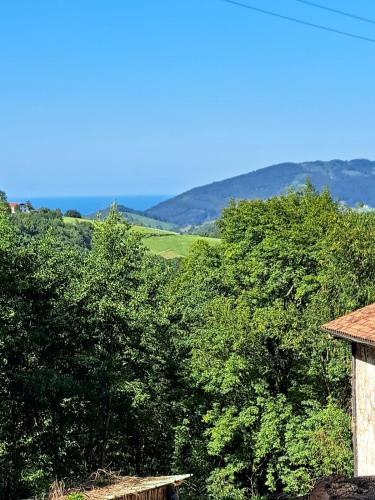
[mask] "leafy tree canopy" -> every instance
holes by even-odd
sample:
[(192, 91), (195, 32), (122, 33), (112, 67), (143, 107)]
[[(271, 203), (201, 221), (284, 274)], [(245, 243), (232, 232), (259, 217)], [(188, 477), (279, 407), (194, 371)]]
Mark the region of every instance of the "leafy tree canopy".
[(352, 473), (350, 425), (350, 354), (347, 344), (327, 338), (319, 329), (321, 324), (348, 311), (375, 301), (375, 215), (342, 209), (325, 190), (319, 194), (309, 183), (304, 190), (268, 199), (231, 202), (218, 223), (223, 241), (214, 247), (199, 240), (187, 258), (173, 263), (152, 255), (114, 208), (104, 222), (65, 224), (60, 212), (44, 210), (27, 214), (10, 214), (3, 203), (0, 210), (0, 499), (8, 500), (45, 494), (51, 480), (76, 481), (104, 465), (131, 475), (153, 475), (186, 472), (195, 474), (183, 493), (185, 499), (243, 500), (282, 491), (293, 495), (308, 492), (316, 478), (330, 473)]

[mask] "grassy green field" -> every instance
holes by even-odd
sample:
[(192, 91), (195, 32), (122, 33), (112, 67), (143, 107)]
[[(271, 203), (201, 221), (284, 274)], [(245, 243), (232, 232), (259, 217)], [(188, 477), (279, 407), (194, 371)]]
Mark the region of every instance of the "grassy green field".
[(143, 240), (145, 245), (153, 252), (166, 258), (174, 258), (186, 256), (193, 244), (202, 239), (211, 245), (216, 245), (221, 241), (218, 239), (198, 236), (173, 233), (169, 234), (159, 235), (151, 235), (145, 236)]
[[(193, 235), (175, 233), (175, 232), (132, 225), (132, 231), (142, 234), (144, 244), (154, 253), (168, 259), (184, 257), (188, 255), (189, 251), (193, 244), (200, 240), (206, 241), (209, 245), (216, 245), (220, 243), (219, 239)], [(92, 220), (86, 219), (77, 219), (68, 217), (64, 217), (64, 221), (67, 223), (74, 223), (87, 222), (92, 223)]]

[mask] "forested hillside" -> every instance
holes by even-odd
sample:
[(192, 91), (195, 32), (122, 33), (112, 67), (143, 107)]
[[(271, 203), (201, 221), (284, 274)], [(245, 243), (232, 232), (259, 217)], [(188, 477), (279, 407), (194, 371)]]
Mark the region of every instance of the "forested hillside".
[(227, 206), (231, 199), (264, 199), (284, 193), (290, 188), (299, 188), (306, 182), (307, 177), (319, 190), (328, 186), (334, 198), (342, 201), (353, 207), (358, 203), (364, 203), (375, 208), (375, 162), (364, 159), (357, 159), (349, 161), (338, 160), (297, 163), (285, 163), (271, 166), (250, 172), (249, 173), (192, 189), (175, 197), (165, 201), (146, 211), (147, 215), (182, 226), (191, 224), (196, 225), (218, 218), (223, 208)]
[(50, 483), (56, 478), (68, 485), (105, 466), (127, 475), (194, 474), (182, 496), (186, 500), (240, 500), (261, 498), (275, 491), (292, 495), (307, 492), (317, 477), (333, 473), (352, 474), (350, 419), (350, 355), (347, 344), (328, 338), (318, 327), (323, 323), (346, 312), (375, 301), (375, 216), (371, 213), (356, 213), (338, 206), (326, 191), (319, 194), (309, 185), (302, 191), (262, 200), (232, 202), (224, 211), (219, 223), (221, 242), (214, 246), (199, 240), (185, 259), (168, 261), (150, 252), (138, 234), (112, 210), (105, 221), (82, 226), (46, 220), (42, 230), (33, 227), (32, 220), (10, 214), (4, 201), (0, 209), (0, 499), (5, 500), (45, 496)]

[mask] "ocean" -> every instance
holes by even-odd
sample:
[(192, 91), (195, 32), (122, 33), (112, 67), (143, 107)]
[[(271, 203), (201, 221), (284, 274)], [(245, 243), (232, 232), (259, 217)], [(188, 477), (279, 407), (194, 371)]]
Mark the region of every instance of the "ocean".
[[(117, 196), (85, 196), (63, 197), (32, 197), (28, 199), (36, 209), (44, 207), (52, 209), (60, 209), (64, 212), (70, 209), (76, 209), (83, 215), (90, 215), (99, 210), (106, 208), (114, 202), (138, 210), (145, 210), (173, 196), (174, 195), (119, 195)], [(10, 199), (10, 201), (27, 201), (23, 199), (16, 200)]]

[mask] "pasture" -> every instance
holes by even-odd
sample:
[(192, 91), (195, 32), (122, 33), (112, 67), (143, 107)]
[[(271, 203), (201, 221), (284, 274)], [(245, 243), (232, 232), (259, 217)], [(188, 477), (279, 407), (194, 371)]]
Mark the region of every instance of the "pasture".
[[(141, 234), (143, 242), (150, 250), (150, 251), (167, 259), (179, 258), (187, 256), (191, 248), (197, 241), (202, 240), (211, 245), (216, 245), (220, 243), (219, 239), (193, 235), (184, 234), (141, 226), (132, 225), (131, 230)], [(86, 219), (77, 219), (68, 217), (64, 217), (64, 221), (67, 223), (78, 223), (87, 222), (92, 223), (92, 220)]]

